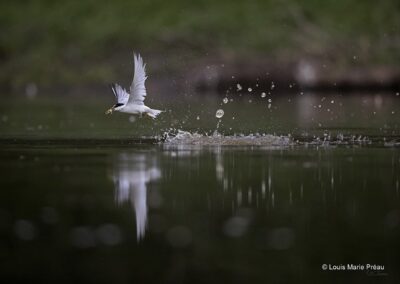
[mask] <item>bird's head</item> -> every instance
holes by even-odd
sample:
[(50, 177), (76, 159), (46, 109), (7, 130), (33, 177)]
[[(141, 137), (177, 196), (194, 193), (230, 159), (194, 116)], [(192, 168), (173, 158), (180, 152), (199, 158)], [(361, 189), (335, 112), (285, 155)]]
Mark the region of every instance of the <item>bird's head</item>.
[(124, 104), (120, 103), (118, 103), (116, 104), (106, 111), (105, 114), (112, 114), (113, 111), (117, 111), (121, 110), (124, 106)]

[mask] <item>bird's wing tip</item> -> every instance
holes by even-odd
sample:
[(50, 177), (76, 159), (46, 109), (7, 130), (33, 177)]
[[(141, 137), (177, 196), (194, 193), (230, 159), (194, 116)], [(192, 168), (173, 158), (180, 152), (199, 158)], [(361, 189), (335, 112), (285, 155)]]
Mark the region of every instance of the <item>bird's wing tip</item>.
[(116, 84), (114, 83), (110, 83), (109, 85), (112, 91), (115, 96), (116, 97), (117, 97), (116, 88)]

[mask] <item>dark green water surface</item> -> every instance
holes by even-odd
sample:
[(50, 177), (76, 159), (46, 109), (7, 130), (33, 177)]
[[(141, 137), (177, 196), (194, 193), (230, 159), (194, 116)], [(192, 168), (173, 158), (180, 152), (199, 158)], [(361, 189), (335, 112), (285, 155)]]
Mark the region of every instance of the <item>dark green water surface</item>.
[(398, 276), (398, 263), (400, 210), (399, 202), (400, 152), (395, 149), (357, 147), (321, 148), (295, 148), (263, 150), (247, 148), (229, 149), (219, 148), (193, 149), (166, 149), (162, 146), (136, 146), (129, 149), (123, 148), (3, 147), (0, 153), (2, 177), (0, 183), (0, 242), (1, 275), (2, 279), (27, 281), (31, 278), (45, 282), (68, 283), (74, 282), (123, 283), (160, 283), (243, 282), (260, 283), (307, 279), (321, 280), (335, 278), (359, 280), (369, 277), (366, 272), (338, 272), (321, 270), (321, 264), (371, 263), (385, 266), (385, 275), (374, 276), (394, 281)]
[[(182, 103), (158, 121), (128, 119), (120, 114), (107, 118), (103, 114), (108, 102), (88, 100), (85, 105), (72, 104), (70, 99), (60, 103), (55, 100), (9, 100), (8, 107), (1, 103), (0, 178), (0, 283), (316, 283), (328, 282), (370, 283), (374, 282), (399, 283), (400, 194), (400, 152), (398, 146), (398, 99), (394, 94), (389, 100), (366, 95), (346, 99), (342, 97), (326, 98), (331, 106), (342, 100), (342, 106), (336, 106), (337, 118), (321, 113), (318, 108), (303, 106), (297, 98), (283, 97), (272, 114), (259, 100), (246, 105), (243, 101), (225, 107), (216, 98), (212, 107), (202, 109), (197, 103), (189, 104), (191, 110), (182, 109)], [(211, 132), (216, 128), (215, 110), (222, 106), (226, 112), (217, 129), (225, 133), (247, 132), (291, 134), (301, 140), (296, 145), (268, 146), (169, 145), (144, 138), (159, 135), (172, 124), (183, 130)], [(336, 143), (305, 143), (335, 135), (371, 137), (362, 142)], [(374, 264), (384, 267), (383, 271), (371, 270), (345, 271), (322, 269), (325, 263), (334, 269), (348, 264), (361, 265)], [(255, 109), (246, 116), (243, 108), (252, 104)], [(357, 109), (364, 99), (366, 107)], [(240, 121), (232, 125), (232, 116)], [(322, 97), (311, 97), (319, 102)]]

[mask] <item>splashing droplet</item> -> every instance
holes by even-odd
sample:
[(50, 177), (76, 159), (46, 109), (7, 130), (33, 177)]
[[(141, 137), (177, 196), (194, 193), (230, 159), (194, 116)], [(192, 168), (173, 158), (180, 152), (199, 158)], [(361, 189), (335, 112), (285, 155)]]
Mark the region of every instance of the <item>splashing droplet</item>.
[(222, 109), (218, 109), (216, 113), (216, 117), (218, 118), (222, 118), (224, 115), (224, 111)]
[(223, 100), (223, 104), (224, 102), (225, 104), (228, 103), (229, 99), (228, 101), (228, 98), (225, 97)]

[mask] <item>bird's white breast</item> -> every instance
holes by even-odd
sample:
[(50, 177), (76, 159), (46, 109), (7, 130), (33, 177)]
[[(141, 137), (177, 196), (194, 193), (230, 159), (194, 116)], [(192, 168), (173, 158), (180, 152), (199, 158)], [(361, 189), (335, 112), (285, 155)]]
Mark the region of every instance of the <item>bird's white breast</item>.
[(146, 112), (148, 109), (148, 107), (144, 105), (139, 105), (132, 104), (125, 106), (122, 110), (121, 108), (121, 112), (136, 114), (138, 114)]

